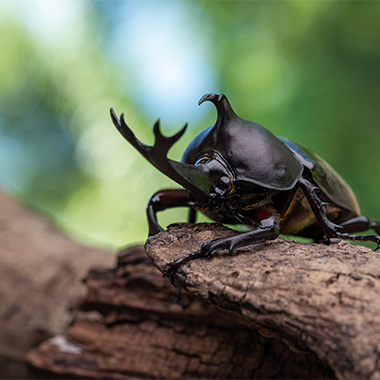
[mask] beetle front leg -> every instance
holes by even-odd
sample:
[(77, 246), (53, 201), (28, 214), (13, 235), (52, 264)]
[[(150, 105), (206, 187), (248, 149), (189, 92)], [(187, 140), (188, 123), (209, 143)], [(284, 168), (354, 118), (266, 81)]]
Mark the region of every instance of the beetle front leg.
[(158, 191), (151, 196), (148, 201), (147, 210), (146, 208), (148, 222), (149, 226), (149, 237), (163, 231), (162, 227), (158, 224), (157, 217), (157, 212), (170, 208), (177, 207), (190, 207), (191, 209), (194, 207), (194, 203), (189, 199), (189, 194), (186, 190), (182, 189), (167, 189)]
[(358, 217), (352, 220), (350, 225), (349, 221), (340, 225), (334, 223), (329, 220), (321, 208), (328, 204), (321, 201), (316, 194), (317, 187), (306, 179), (301, 177), (299, 181), (302, 188), (308, 200), (314, 214), (320, 226), (327, 238), (337, 238), (363, 242), (370, 241), (375, 242), (377, 245), (376, 250), (380, 248), (380, 236), (376, 234), (366, 235), (353, 235), (348, 232), (354, 232), (352, 228), (356, 228), (366, 222), (368, 227), (365, 229), (372, 228), (378, 233), (379, 228), (379, 224), (369, 220), (365, 217)]
[(190, 253), (173, 261), (172, 263), (166, 265), (163, 274), (164, 277), (169, 277), (174, 285), (174, 276), (179, 267), (186, 263), (195, 259), (204, 257), (211, 258), (216, 252), (224, 249), (228, 250), (231, 255), (237, 248), (249, 245), (263, 242), (267, 240), (272, 240), (278, 237), (280, 230), (280, 223), (278, 217), (271, 213), (270, 216), (260, 221), (255, 229), (231, 237), (221, 238), (205, 242), (198, 251)]

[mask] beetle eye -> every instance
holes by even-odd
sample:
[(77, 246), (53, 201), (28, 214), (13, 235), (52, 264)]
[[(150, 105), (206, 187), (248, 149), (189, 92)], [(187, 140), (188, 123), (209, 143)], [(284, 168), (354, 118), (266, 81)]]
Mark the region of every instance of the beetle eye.
[(226, 176), (221, 176), (217, 182), (216, 187), (216, 191), (222, 194), (224, 194), (229, 191), (230, 191), (232, 186), (231, 185), (230, 178)]
[(225, 190), (229, 187), (230, 183), (230, 181), (228, 177), (227, 176), (223, 176), (219, 178), (218, 183), (218, 188)]

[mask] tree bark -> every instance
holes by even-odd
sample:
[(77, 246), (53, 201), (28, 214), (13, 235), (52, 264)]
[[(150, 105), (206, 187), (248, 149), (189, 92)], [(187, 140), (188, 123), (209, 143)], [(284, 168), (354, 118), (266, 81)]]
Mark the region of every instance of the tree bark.
[(79, 378), (102, 378), (119, 379), (142, 378), (175, 379), (196, 378), (334, 378), (334, 373), (312, 353), (302, 354), (293, 352), (280, 339), (269, 339), (260, 335), (252, 322), (217, 308), (213, 305), (188, 293), (183, 294), (183, 302), (189, 306), (185, 308), (175, 302), (174, 289), (167, 279), (163, 278), (146, 255), (142, 246), (135, 246), (127, 249), (120, 254), (118, 264), (113, 268), (92, 270), (85, 280), (89, 294), (77, 305), (83, 314), (68, 327), (65, 336), (46, 341), (29, 353), (29, 362), (47, 376), (55, 376)]
[[(238, 250), (234, 255), (230, 256), (222, 252), (211, 260), (205, 259), (194, 260), (179, 269), (175, 280), (193, 294), (214, 304), (221, 308), (242, 316), (253, 322), (264, 335), (278, 337), (296, 349), (300, 348), (314, 353), (333, 370), (337, 378), (380, 378), (380, 253), (352, 243), (340, 241), (330, 245), (303, 243), (277, 238), (275, 241), (252, 245)], [(162, 272), (166, 264), (183, 255), (198, 250), (203, 242), (237, 233), (219, 225), (184, 225), (176, 224), (166, 231), (148, 239), (146, 246), (148, 255)]]

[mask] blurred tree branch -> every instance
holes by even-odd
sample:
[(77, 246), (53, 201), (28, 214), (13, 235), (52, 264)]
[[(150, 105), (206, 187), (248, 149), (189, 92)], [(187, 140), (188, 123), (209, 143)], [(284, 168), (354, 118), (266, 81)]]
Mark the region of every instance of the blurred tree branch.
[(24, 365), (27, 352), (38, 343), (47, 338), (62, 331), (73, 317), (69, 310), (76, 298), (85, 292), (81, 281), (90, 266), (109, 265), (113, 260), (113, 255), (95, 248), (86, 247), (73, 241), (61, 233), (39, 214), (21, 205), (14, 199), (0, 192), (0, 339), (0, 373), (2, 378), (22, 378), (26, 377)]

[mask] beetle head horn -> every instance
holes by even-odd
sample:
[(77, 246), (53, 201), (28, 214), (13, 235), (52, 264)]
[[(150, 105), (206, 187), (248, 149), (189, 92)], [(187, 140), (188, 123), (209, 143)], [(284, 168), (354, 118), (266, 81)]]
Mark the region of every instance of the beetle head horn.
[(110, 112), (112, 121), (118, 130), (126, 140), (148, 160), (155, 167), (164, 174), (182, 186), (186, 189), (195, 197), (197, 201), (207, 203), (209, 196), (206, 189), (210, 186), (210, 180), (206, 174), (198, 167), (180, 162), (173, 161), (166, 156), (170, 149), (183, 135), (187, 127), (187, 122), (181, 130), (174, 135), (169, 137), (163, 135), (160, 130), (159, 121), (158, 119), (154, 125), (153, 130), (155, 137), (154, 145), (150, 146), (143, 143), (137, 139), (132, 131), (125, 122), (123, 113), (119, 119), (113, 109), (111, 108)]

